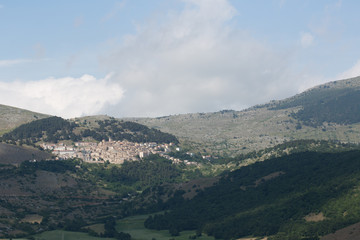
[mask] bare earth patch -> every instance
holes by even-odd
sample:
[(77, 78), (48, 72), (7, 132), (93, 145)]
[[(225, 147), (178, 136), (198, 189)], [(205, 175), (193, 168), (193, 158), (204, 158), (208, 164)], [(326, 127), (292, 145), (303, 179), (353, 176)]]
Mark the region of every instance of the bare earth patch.
[(262, 183), (278, 177), (286, 173), (282, 171), (277, 171), (279, 172), (275, 172), (261, 178), (256, 181), (255, 182), (255, 187), (256, 187)]
[(35, 214), (31, 214), (33, 215), (28, 215), (24, 218), (21, 221), (21, 222), (34, 224), (35, 223), (41, 224), (40, 223), (42, 222), (43, 218), (42, 216)]
[(211, 178), (204, 178), (188, 181), (190, 182), (178, 184), (176, 187), (176, 189), (180, 189), (185, 191), (186, 193), (182, 196), (186, 199), (191, 199), (197, 195), (200, 190), (204, 190), (205, 188), (213, 186), (219, 179), (218, 177), (215, 177)]
[[(258, 240), (260, 239), (258, 238), (241, 238), (239, 239), (236, 240)], [(263, 238), (259, 240), (267, 240), (269, 238), (267, 237)]]
[(322, 221), (326, 219), (322, 212), (321, 212), (317, 214), (313, 213), (311, 213), (304, 217), (304, 219), (308, 222), (318, 222)]
[(95, 225), (91, 225), (84, 228), (89, 229), (90, 229), (97, 233), (98, 234), (104, 234), (105, 232), (104, 224), (93, 224)]

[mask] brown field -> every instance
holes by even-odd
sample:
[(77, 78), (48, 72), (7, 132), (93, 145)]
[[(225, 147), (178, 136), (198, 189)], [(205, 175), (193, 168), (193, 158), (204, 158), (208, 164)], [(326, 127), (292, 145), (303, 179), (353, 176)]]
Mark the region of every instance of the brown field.
[(105, 231), (104, 224), (95, 224), (85, 227), (86, 229), (90, 229), (97, 233), (98, 234), (104, 234)]
[(311, 213), (304, 217), (304, 219), (308, 222), (318, 222), (322, 221), (326, 219), (322, 212), (321, 212), (317, 214), (313, 213)]
[(321, 240), (359, 240), (360, 238), (360, 223), (355, 223), (357, 224), (354, 224), (345, 228), (339, 230), (332, 234), (327, 235), (321, 238)]
[(218, 177), (214, 177), (212, 178), (203, 178), (189, 181), (189, 182), (178, 184), (175, 188), (178, 190), (184, 190), (186, 193), (182, 196), (186, 199), (190, 199), (196, 196), (199, 191), (204, 189), (205, 188), (213, 186), (219, 179)]
[(24, 218), (21, 221), (21, 222), (34, 224), (35, 223), (41, 224), (40, 223), (42, 222), (43, 218), (43, 217), (37, 214), (31, 214), (33, 215), (28, 215)]
[(34, 148), (30, 147), (22, 147), (8, 144), (0, 143), (0, 164), (11, 164), (15, 165), (19, 164), (24, 161), (36, 159), (37, 160), (45, 160), (51, 158), (52, 155), (50, 153), (44, 152)]

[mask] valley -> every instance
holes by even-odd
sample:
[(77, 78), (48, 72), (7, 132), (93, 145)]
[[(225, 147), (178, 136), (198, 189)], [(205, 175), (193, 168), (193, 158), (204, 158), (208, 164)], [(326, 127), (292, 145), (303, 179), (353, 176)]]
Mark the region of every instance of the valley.
[(0, 127), (1, 131), (0, 156), (0, 237), (5, 238), (52, 239), (161, 239), (206, 239), (329, 240), (341, 235), (343, 240), (350, 240), (354, 235), (358, 236), (357, 225), (360, 221), (359, 209), (360, 151), (360, 77), (327, 83), (316, 87), (290, 98), (252, 107), (241, 111), (227, 110), (211, 113), (197, 113), (151, 118), (128, 118), (118, 119), (107, 116), (92, 116), (69, 119), (38, 114), (5, 106), (0, 109)]

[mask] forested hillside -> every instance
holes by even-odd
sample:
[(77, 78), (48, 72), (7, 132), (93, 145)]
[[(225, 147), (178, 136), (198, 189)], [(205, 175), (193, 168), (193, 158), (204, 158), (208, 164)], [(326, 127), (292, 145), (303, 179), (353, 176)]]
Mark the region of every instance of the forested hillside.
[[(221, 239), (231, 239), (250, 235), (259, 236), (273, 236), (269, 239), (316, 239), (343, 227), (360, 221), (359, 208), (360, 151), (351, 151), (339, 153), (322, 153), (308, 152), (298, 153), (257, 163), (229, 173), (220, 180), (217, 185), (200, 192), (197, 196), (190, 200), (183, 200), (181, 204), (177, 200), (177, 205), (172, 207), (164, 214), (149, 218), (146, 222), (146, 227), (154, 229), (168, 229), (172, 232), (177, 232), (189, 229), (197, 229)], [(323, 216), (317, 221), (305, 220), (312, 215)]]
[(42, 141), (55, 143), (62, 140), (81, 141), (87, 138), (91, 138), (97, 141), (107, 140), (111, 139), (120, 141), (125, 140), (133, 142), (137, 142), (178, 143), (176, 137), (170, 134), (161, 132), (160, 130), (152, 129), (138, 123), (118, 121), (114, 119), (104, 120), (97, 120), (95, 127), (92, 124), (91, 128), (86, 121), (82, 123), (77, 123), (73, 121), (65, 120), (59, 117), (49, 117), (24, 124), (7, 133), (2, 136), (2, 140), (11, 143), (17, 142), (21, 144), (25, 143), (30, 145)]
[(306, 124), (314, 127), (319, 126), (326, 122), (330, 123), (345, 124), (352, 124), (360, 122), (360, 87), (356, 81), (360, 81), (360, 79), (355, 79), (348, 82), (348, 86), (343, 83), (344, 87), (336, 87), (337, 84), (341, 86), (341, 83), (335, 82), (314, 88), (301, 94), (285, 100), (277, 102), (274, 104), (269, 104), (271, 110), (275, 110), (302, 107), (298, 112), (292, 114), (293, 118), (300, 120)]

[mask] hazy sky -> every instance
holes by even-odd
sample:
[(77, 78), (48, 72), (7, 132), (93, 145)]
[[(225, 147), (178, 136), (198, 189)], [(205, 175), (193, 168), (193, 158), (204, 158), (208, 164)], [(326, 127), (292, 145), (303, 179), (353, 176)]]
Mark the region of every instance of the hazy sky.
[(86, 115), (105, 114), (116, 117), (148, 116), (153, 117), (181, 113), (218, 111), (225, 109), (239, 110), (274, 99), (283, 99), (321, 83), (360, 75), (360, 0), (169, 0), (125, 0), (121, 1), (105, 0), (65, 0), (59, 1), (37, 0), (0, 0), (0, 103), (67, 118)]

